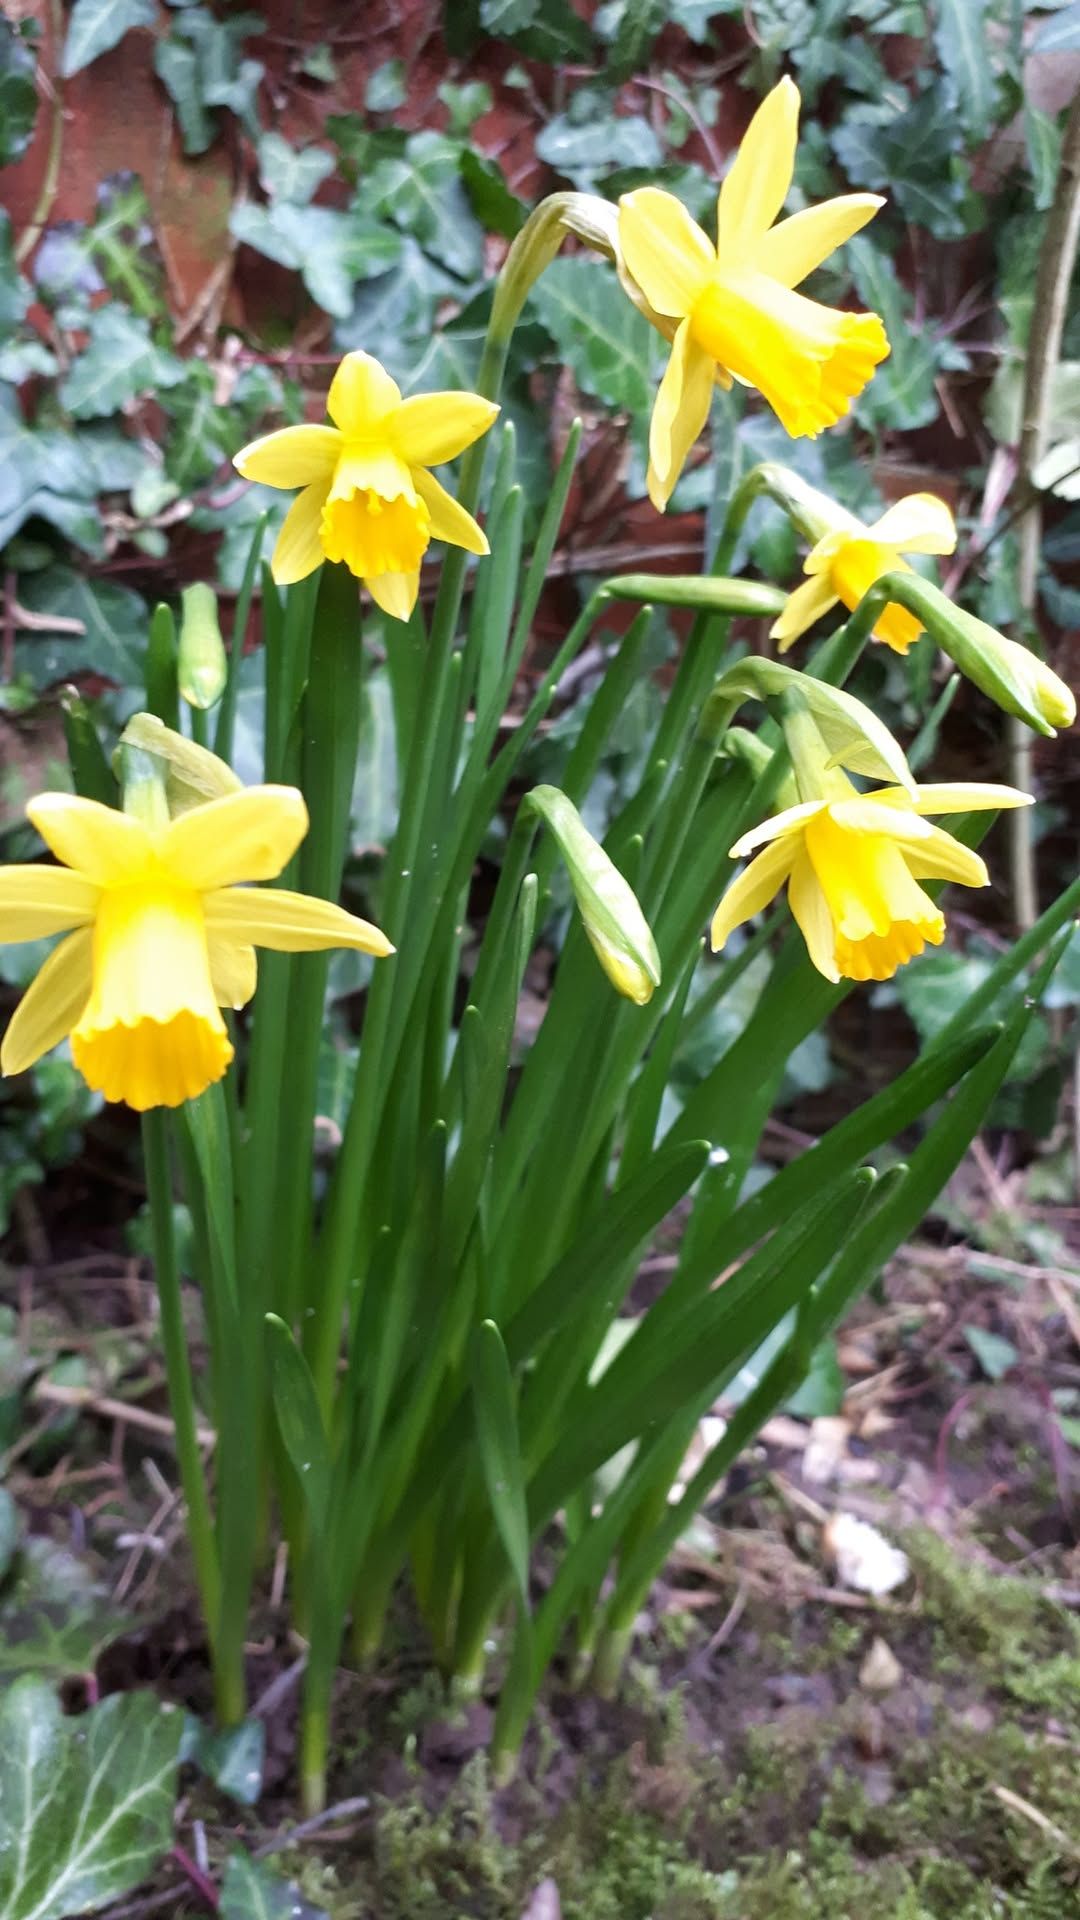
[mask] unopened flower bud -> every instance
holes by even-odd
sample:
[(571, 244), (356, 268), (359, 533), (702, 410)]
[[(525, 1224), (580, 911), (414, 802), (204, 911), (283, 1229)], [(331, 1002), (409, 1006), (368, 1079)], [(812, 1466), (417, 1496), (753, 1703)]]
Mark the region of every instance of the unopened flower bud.
[(214, 707), (226, 686), (228, 663), (219, 623), (217, 600), (212, 588), (204, 583), (194, 583), (183, 590), (181, 597), (182, 606), (178, 648), (178, 680), (180, 693), (190, 706), (204, 710)]
[(647, 1004), (661, 978), (660, 962), (653, 935), (632, 888), (584, 824), (575, 806), (558, 788), (545, 785), (532, 789), (526, 801), (542, 817), (554, 836), (565, 861), (584, 928), (603, 969), (619, 993), (639, 1005)]

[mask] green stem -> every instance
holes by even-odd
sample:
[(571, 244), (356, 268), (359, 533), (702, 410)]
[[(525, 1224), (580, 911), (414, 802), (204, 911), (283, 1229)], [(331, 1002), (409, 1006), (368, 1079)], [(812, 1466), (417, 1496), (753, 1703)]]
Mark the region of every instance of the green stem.
[(208, 1496), (197, 1434), (196, 1406), (189, 1358), (173, 1229), (173, 1196), (166, 1115), (156, 1108), (143, 1115), (142, 1134), (163, 1347), (179, 1469), (187, 1512), (187, 1524), (202, 1608), (214, 1658), (215, 1696), (219, 1715), (225, 1724), (243, 1715), (244, 1691), (243, 1673), (225, 1672), (218, 1667), (216, 1652), (221, 1606), (221, 1581)]

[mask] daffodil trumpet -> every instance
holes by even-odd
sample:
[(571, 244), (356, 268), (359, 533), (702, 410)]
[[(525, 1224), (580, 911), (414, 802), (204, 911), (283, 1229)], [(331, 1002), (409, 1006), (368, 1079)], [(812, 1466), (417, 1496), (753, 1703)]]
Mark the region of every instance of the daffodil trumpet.
[[(832, 526), (819, 537), (803, 564), (807, 580), (791, 594), (770, 632), (783, 653), (827, 612), (840, 603), (853, 613), (871, 589), (887, 577), (913, 573), (903, 554), (946, 555), (955, 551), (957, 535), (954, 519), (946, 503), (931, 493), (916, 493), (899, 500), (869, 527), (838, 505), (832, 505)], [(875, 616), (870, 630), (872, 637), (903, 656), (924, 631), (921, 620), (903, 604), (890, 598)]]
[(139, 1111), (181, 1105), (224, 1076), (234, 1054), (221, 1009), (243, 1007), (256, 991), (256, 946), (295, 953), (341, 946), (384, 957), (393, 950), (379, 929), (326, 900), (247, 884), (276, 878), (306, 833), (309, 816), (299, 791), (267, 785), (228, 794), (156, 827), (90, 799), (50, 792), (28, 803), (27, 816), (60, 864), (0, 867), (0, 934), (10, 943), (63, 935), (19, 1003), (0, 1045), (0, 1072), (19, 1074), (69, 1036), (75, 1066), (90, 1087)]
[(734, 379), (759, 390), (792, 437), (813, 436), (843, 418), (890, 348), (879, 316), (830, 309), (795, 291), (799, 283), (872, 218), (884, 203), (877, 194), (852, 194), (804, 210), (775, 225), (794, 173), (800, 99), (797, 87), (786, 77), (771, 91), (756, 112), (719, 192), (716, 246), (673, 195), (655, 187), (638, 188), (620, 199), (618, 235), (620, 275), (646, 313), (672, 340), (672, 354), (658, 392), (650, 428), (648, 490), (656, 507), (663, 510), (708, 416), (715, 383), (730, 386)]
[(403, 397), (398, 386), (374, 356), (358, 351), (347, 354), (336, 370), (326, 401), (331, 424), (282, 428), (247, 445), (233, 459), (242, 476), (276, 489), (302, 489), (285, 517), (271, 560), (272, 577), (282, 586), (303, 580), (326, 560), (343, 562), (364, 584), (381, 609), (397, 619), (408, 620), (418, 597), (420, 564), (433, 537), (481, 556), (489, 551), (486, 536), (474, 518), (442, 485), (429, 469), (458, 457), (488, 430), (500, 410), (495, 403), (471, 392), (441, 392)]
[(917, 786), (912, 793), (896, 786), (862, 794), (834, 769), (822, 778), (822, 796), (803, 800), (743, 835), (730, 850), (732, 859), (755, 855), (724, 893), (711, 922), (712, 950), (721, 951), (733, 930), (767, 906), (786, 884), (789, 907), (803, 935), (812, 964), (829, 980), (886, 980), (928, 945), (941, 945), (945, 932), (945, 916), (920, 882), (944, 879), (975, 888), (990, 884), (983, 858), (930, 821), (926, 816), (1027, 806), (1031, 797), (1009, 787), (973, 782)]

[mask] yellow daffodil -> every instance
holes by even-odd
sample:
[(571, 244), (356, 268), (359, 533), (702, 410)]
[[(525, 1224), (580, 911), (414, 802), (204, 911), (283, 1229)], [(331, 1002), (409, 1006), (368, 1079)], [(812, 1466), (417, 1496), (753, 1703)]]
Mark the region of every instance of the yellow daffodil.
[[(953, 516), (944, 501), (930, 493), (916, 493), (898, 500), (878, 521), (867, 527), (840, 507), (834, 507), (836, 523), (813, 547), (803, 565), (809, 578), (794, 590), (770, 632), (783, 653), (838, 601), (852, 612), (868, 589), (887, 572), (912, 572), (902, 557), (903, 552), (945, 556), (955, 550), (957, 534)], [(903, 655), (925, 629), (915, 615), (897, 604), (888, 604), (872, 630), (874, 637)]]
[(432, 537), (483, 555), (489, 551), (486, 537), (474, 518), (460, 506), (427, 469), (456, 458), (489, 428), (500, 410), (491, 402), (472, 393), (442, 392), (403, 398), (398, 387), (378, 361), (363, 351), (347, 354), (336, 371), (326, 402), (332, 425), (304, 425), (282, 429), (253, 442), (236, 455), (233, 463), (244, 477), (275, 488), (303, 488), (284, 521), (272, 558), (272, 575), (280, 586), (304, 579), (326, 559), (344, 562), (366, 585), (379, 606), (395, 618), (407, 620), (417, 600), (420, 563)]
[(256, 945), (287, 952), (342, 946), (382, 956), (394, 951), (378, 929), (326, 900), (236, 883), (270, 880), (280, 873), (308, 829), (303, 796), (293, 788), (267, 786), (238, 791), (188, 811), (155, 832), (135, 817), (72, 794), (47, 793), (29, 803), (26, 814), (61, 864), (0, 867), (0, 940), (15, 943), (65, 933), (25, 994), (8, 1026), (0, 1053), (0, 1072), (19, 1073), (70, 1034), (74, 1063), (91, 1088), (140, 1111), (192, 1099), (224, 1074), (234, 1052), (219, 1008), (246, 1005), (256, 986)]
[(938, 946), (944, 938), (944, 915), (918, 882), (937, 878), (975, 887), (989, 884), (982, 857), (924, 818), (930, 814), (1016, 807), (1030, 804), (1030, 797), (1009, 787), (977, 783), (921, 786), (911, 794), (896, 786), (862, 796), (840, 775), (835, 798), (815, 799), (790, 808), (746, 834), (731, 850), (733, 859), (761, 849), (725, 893), (711, 923), (712, 950), (721, 950), (733, 929), (768, 905), (786, 881), (789, 907), (803, 935), (813, 964), (827, 979), (884, 980), (929, 944)]
[(649, 491), (655, 506), (664, 509), (690, 450), (706, 423), (715, 380), (728, 387), (733, 377), (759, 390), (793, 437), (812, 436), (842, 418), (890, 348), (879, 316), (829, 309), (793, 289), (885, 204), (879, 196), (864, 193), (839, 197), (773, 225), (787, 195), (794, 171), (800, 96), (789, 77), (774, 88), (756, 112), (720, 190), (716, 247), (675, 197), (657, 188), (639, 188), (619, 202), (619, 267), (643, 309), (673, 341), (672, 355), (658, 393), (651, 424)]

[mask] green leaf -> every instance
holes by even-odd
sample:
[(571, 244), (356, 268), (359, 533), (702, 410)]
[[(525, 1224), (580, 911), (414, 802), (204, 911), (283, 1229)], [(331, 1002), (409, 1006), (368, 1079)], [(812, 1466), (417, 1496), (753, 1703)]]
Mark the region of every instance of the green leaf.
[(283, 1880), (266, 1864), (238, 1851), (231, 1854), (226, 1864), (217, 1912), (221, 1920), (328, 1920), (327, 1914), (301, 1897), (294, 1885)]
[(243, 1806), (256, 1805), (262, 1790), (265, 1747), (265, 1723), (258, 1719), (246, 1719), (238, 1726), (226, 1728), (208, 1726), (189, 1715), (180, 1752), (180, 1760), (195, 1766), (227, 1796)]
[(607, 174), (621, 168), (655, 169), (664, 163), (664, 150), (650, 122), (642, 117), (593, 112), (579, 118), (580, 110), (554, 116), (536, 137), (536, 152), (539, 157), (578, 187), (586, 191)]
[(990, 58), (989, 0), (935, 0), (935, 43), (949, 84), (948, 89), (952, 104), (960, 108), (967, 145), (973, 145), (987, 137), (995, 118), (997, 82)]
[(461, 154), (461, 175), (473, 211), (485, 229), (512, 239), (522, 227), (527, 213), (526, 205), (511, 191), (499, 166), (493, 159), (466, 147)]
[(64, 1916), (90, 1913), (123, 1896), (144, 1879), (171, 1845), (178, 1756), (184, 1716), (149, 1693), (115, 1694), (80, 1716), (66, 1717), (50, 1684), (28, 1676), (11, 1687), (0, 1705), (0, 1920), (62, 1920)]
[(483, 234), (471, 210), (461, 175), (461, 144), (440, 133), (425, 131), (409, 136), (402, 156), (381, 159), (364, 183), (363, 201), (371, 216), (387, 219), (414, 236), (425, 250), (457, 276), (472, 280), (483, 266)]
[(478, 1446), (483, 1472), (496, 1523), (512, 1569), (520, 1598), (527, 1603), (529, 1563), (529, 1523), (513, 1381), (502, 1337), (495, 1323), (486, 1319), (476, 1331), (473, 1349), (473, 1390)]
[(84, 626), (83, 634), (50, 633), (47, 627), (16, 645), (16, 664), (20, 671), (28, 672), (35, 686), (43, 687), (81, 672), (92, 671), (121, 686), (140, 685), (148, 614), (144, 601), (132, 590), (108, 581), (91, 581), (62, 565), (25, 577), (20, 586), (21, 600), (35, 613), (79, 620)]
[(1062, 130), (1057, 120), (1026, 99), (1024, 105), (1024, 126), (1026, 153), (1031, 173), (1035, 208), (1041, 212), (1048, 210), (1053, 200), (1058, 175), (1062, 143)]
[[(573, 60), (589, 60), (593, 51), (593, 41), (588, 27), (567, 0), (483, 0), (480, 17), (486, 21), (488, 11), (500, 22), (486, 29), (496, 37), (509, 39), (526, 57), (557, 66)], [(455, 11), (460, 1), (455, 0)]]
[(58, 390), (60, 402), (75, 419), (83, 420), (115, 413), (140, 392), (178, 385), (185, 377), (184, 363), (174, 354), (156, 346), (151, 336), (149, 322), (112, 303), (95, 312), (89, 323), (89, 341), (83, 352), (74, 360)]
[(315, 1524), (320, 1530), (324, 1521), (329, 1490), (330, 1459), (327, 1438), (310, 1369), (289, 1328), (276, 1314), (266, 1314), (270, 1353), (273, 1404), (283, 1440)]
[(70, 78), (101, 55), (117, 45), (129, 30), (138, 27), (151, 28), (156, 25), (157, 9), (154, 0), (76, 0), (71, 13), (61, 66), (62, 77)]
[(282, 200), (298, 206), (306, 206), (317, 189), (335, 170), (335, 158), (327, 149), (312, 145), (299, 150), (294, 148), (277, 132), (268, 132), (260, 137), (257, 146), (260, 181), (267, 195), (274, 201)]
[(38, 101), (34, 78), (36, 62), (32, 47), (5, 16), (0, 15), (0, 167), (7, 166), (19, 158), (29, 145), (35, 123)]
[(1040, 25), (1030, 49), (1037, 54), (1080, 51), (1080, 0), (1073, 4)]
[(658, 336), (620, 289), (613, 268), (582, 256), (555, 259), (533, 289), (533, 304), (581, 390), (634, 417), (649, 418), (655, 393), (655, 373), (659, 355)]
[(880, 246), (862, 236), (848, 242), (846, 255), (858, 293), (867, 307), (878, 313), (884, 322), (891, 349), (889, 357), (875, 372), (875, 376), (856, 405), (860, 418), (907, 432), (931, 423), (936, 419), (941, 407), (934, 383), (939, 361), (932, 339), (910, 319), (910, 297), (899, 281), (893, 263)]
[(200, 79), (199, 62), (194, 49), (174, 34), (157, 41), (154, 52), (154, 69), (174, 103), (180, 125), (185, 153), (191, 156), (199, 155), (208, 149), (213, 140), (215, 131), (213, 119), (207, 111)]
[(966, 1340), (987, 1379), (993, 1382), (1000, 1380), (1016, 1365), (1019, 1358), (1018, 1350), (1013, 1341), (977, 1325), (967, 1324), (962, 1330)]
[(400, 58), (393, 58), (383, 63), (372, 72), (365, 87), (364, 104), (370, 113), (392, 113), (403, 104), (406, 96), (405, 62)]
[(344, 212), (318, 206), (302, 206), (281, 199), (267, 208), (243, 202), (232, 209), (230, 228), (236, 238), (284, 266), (300, 271), (307, 291), (315, 302), (338, 319), (346, 319), (353, 310), (353, 291), (358, 280), (381, 275), (398, 261), (402, 243), (392, 227), (359, 211)]
[(929, 85), (917, 98), (898, 110), (896, 89), (883, 101), (855, 105), (829, 136), (834, 152), (851, 181), (861, 188), (884, 188), (903, 214), (941, 239), (957, 239), (982, 224), (984, 204), (971, 188), (969, 172), (962, 155), (962, 129), (940, 86)]

